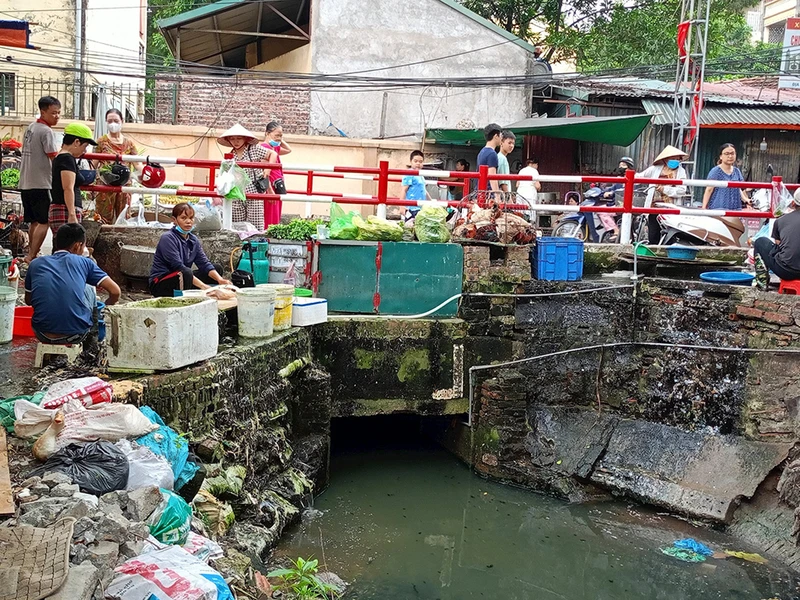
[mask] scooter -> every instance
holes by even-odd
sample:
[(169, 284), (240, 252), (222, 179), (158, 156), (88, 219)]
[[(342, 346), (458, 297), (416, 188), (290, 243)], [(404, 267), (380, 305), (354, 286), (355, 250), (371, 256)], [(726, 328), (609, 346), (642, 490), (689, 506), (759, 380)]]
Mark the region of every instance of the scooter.
[[(665, 245), (681, 244), (694, 246), (705, 245), (740, 247), (740, 238), (745, 234), (745, 226), (741, 218), (733, 217), (717, 217), (667, 214), (662, 214), (657, 217), (662, 233), (660, 244)], [(669, 207), (671, 205), (658, 203), (655, 206)]]
[[(613, 241), (614, 237), (619, 235), (619, 227), (614, 216), (601, 213), (591, 213), (579, 212), (567, 215), (561, 219), (553, 232), (553, 237), (575, 238), (592, 242), (600, 241), (605, 243)], [(593, 187), (585, 192), (582, 202), (579, 192), (568, 192), (565, 196), (564, 204), (575, 203), (584, 206), (614, 205), (615, 199), (603, 198), (604, 191), (598, 187)], [(588, 218), (593, 219), (596, 235), (592, 236)]]

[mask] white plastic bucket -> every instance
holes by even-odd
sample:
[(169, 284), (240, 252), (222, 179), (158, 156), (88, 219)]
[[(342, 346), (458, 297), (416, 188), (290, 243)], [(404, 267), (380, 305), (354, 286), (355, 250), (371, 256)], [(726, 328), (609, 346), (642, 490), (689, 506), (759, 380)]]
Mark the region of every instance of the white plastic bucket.
[(292, 311), (294, 292), (295, 289), (293, 285), (283, 284), (258, 284), (255, 289), (266, 289), (273, 290), (275, 294), (275, 304), (274, 331), (281, 331), (289, 329), (292, 325)]
[(245, 288), (237, 291), (238, 318), (239, 336), (253, 338), (270, 337), (273, 333), (276, 293), (274, 289), (259, 287), (253, 288)]
[(9, 343), (13, 338), (14, 311), (17, 297), (17, 289), (10, 287), (4, 286), (0, 288), (0, 343)]

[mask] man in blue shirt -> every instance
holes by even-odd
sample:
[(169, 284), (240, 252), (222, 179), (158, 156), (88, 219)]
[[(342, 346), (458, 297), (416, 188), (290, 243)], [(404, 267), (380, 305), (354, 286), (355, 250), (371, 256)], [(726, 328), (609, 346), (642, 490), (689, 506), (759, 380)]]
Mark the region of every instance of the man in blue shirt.
[(39, 257), (32, 261), (25, 278), (25, 302), (33, 307), (32, 328), (41, 342), (55, 344), (77, 344), (84, 340), (92, 328), (97, 299), (94, 286), (100, 287), (109, 294), (106, 305), (111, 305), (117, 302), (121, 293), (118, 285), (90, 259), (84, 256), (86, 233), (79, 223), (66, 223), (59, 228), (54, 240), (55, 251), (53, 255)]
[[(502, 129), (497, 123), (491, 123), (484, 128), (484, 136), (486, 140), (486, 146), (479, 152), (477, 164), (479, 169), (484, 165), (488, 167), (488, 175), (496, 175), (498, 171), (499, 162), (497, 154), (497, 148), (501, 142), (501, 135)], [(494, 180), (489, 180), (489, 190), (500, 191), (499, 181)]]

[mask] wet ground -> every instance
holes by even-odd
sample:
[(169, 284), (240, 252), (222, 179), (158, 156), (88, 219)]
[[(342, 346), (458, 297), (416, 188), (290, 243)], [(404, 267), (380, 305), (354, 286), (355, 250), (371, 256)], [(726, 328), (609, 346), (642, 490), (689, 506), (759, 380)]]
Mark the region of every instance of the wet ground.
[(339, 446), (332, 459), (330, 488), (315, 500), (314, 510), (306, 511), (303, 523), (287, 533), (272, 560), (312, 556), (319, 559), (323, 570), (331, 570), (352, 584), (348, 597), (361, 600), (467, 600), (471, 599), (538, 600), (655, 599), (676, 600), (800, 598), (797, 578), (778, 564), (761, 565), (732, 558), (707, 560), (698, 564), (681, 562), (660, 552), (676, 540), (691, 537), (717, 550), (751, 550), (729, 536), (633, 505), (617, 503), (573, 505), (481, 479), (448, 453), (416, 438), (407, 444), (375, 445), (367, 453), (362, 445)]

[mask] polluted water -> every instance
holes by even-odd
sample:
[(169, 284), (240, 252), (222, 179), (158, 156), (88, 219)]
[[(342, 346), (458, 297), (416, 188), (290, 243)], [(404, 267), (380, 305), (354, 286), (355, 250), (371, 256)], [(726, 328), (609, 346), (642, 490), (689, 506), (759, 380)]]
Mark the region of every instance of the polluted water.
[[(733, 537), (631, 504), (612, 502), (573, 504), (483, 479), (447, 452), (435, 446), (417, 443), (409, 448), (346, 449), (332, 455), (330, 487), (315, 500), (313, 508), (298, 525), (287, 531), (270, 560), (271, 564), (301, 557), (319, 559), (321, 571), (333, 571), (350, 584), (345, 597), (362, 600), (469, 600), (473, 599), (534, 600), (624, 600), (799, 599), (798, 577), (774, 559), (761, 564), (726, 555), (724, 551), (758, 553)], [(699, 562), (684, 562), (662, 551), (684, 538), (693, 538), (715, 553)]]

